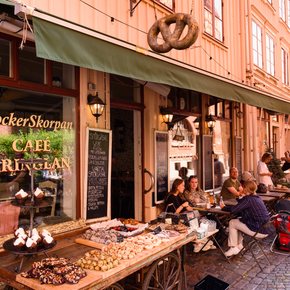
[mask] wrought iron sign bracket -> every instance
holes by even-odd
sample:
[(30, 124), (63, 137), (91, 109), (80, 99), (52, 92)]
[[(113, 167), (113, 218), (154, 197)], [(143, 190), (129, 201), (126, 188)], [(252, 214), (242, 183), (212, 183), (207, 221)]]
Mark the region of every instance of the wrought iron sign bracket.
[(132, 18), (134, 11), (138, 5), (139, 5), (142, 0), (139, 0), (135, 6), (133, 6), (133, 3), (136, 3), (136, 0), (130, 0), (130, 15)]

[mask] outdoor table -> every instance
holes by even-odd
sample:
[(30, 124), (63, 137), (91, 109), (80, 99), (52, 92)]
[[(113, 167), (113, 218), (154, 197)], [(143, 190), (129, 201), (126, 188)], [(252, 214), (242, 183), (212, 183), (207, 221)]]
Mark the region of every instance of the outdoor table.
[(225, 238), (224, 238), (220, 241), (222, 242), (218, 242), (215, 236), (215, 234), (212, 238), (224, 255), (224, 252), (220, 244), (224, 242), (225, 239), (226, 238), (228, 237), (228, 234), (226, 230), (228, 221), (232, 218), (232, 214), (230, 212), (226, 211), (224, 211), (219, 207), (206, 208), (194, 207), (193, 209), (205, 214), (210, 214), (216, 222), (217, 223), (217, 227), (220, 231), (220, 233), (224, 235)]
[(275, 188), (271, 188), (270, 191), (271, 192), (279, 192), (284, 193), (289, 195), (290, 193), (290, 188), (283, 188), (273, 187)]
[(286, 193), (284, 192), (269, 191), (266, 193), (260, 193), (257, 195), (261, 196), (265, 196), (274, 197), (278, 199), (280, 199), (284, 197), (285, 197)]
[[(170, 267), (165, 268), (166, 273), (163, 273), (168, 281), (172, 275), (176, 275), (176, 281), (173, 283), (180, 285), (181, 289), (186, 289), (186, 282), (183, 264), (184, 261), (183, 256), (184, 254), (180, 252), (187, 243), (195, 241), (196, 237), (194, 233), (184, 233), (165, 242), (162, 242), (159, 246), (146, 250), (129, 260), (122, 260), (121, 264), (116, 267), (105, 272), (86, 270), (88, 275), (79, 281), (79, 283), (74, 285), (64, 284), (56, 287), (51, 285), (41, 284), (38, 280), (25, 278), (15, 272), (15, 269), (19, 262), (19, 259), (9, 252), (4, 252), (0, 253), (0, 280), (7, 284), (12, 286), (16, 289), (36, 289), (43, 290), (56, 289), (63, 290), (86, 289), (104, 289), (116, 283), (126, 277), (146, 267), (149, 269), (142, 284), (142, 289), (148, 289), (149, 282), (153, 280), (160, 264), (169, 265), (170, 260)], [(74, 235), (68, 236), (58, 239), (56, 247), (49, 251), (49, 256), (67, 257), (72, 261), (77, 260), (93, 248), (83, 245), (75, 243), (75, 240), (79, 235)], [(43, 257), (36, 255), (23, 263), (23, 271), (30, 270), (32, 262), (41, 260)], [(172, 269), (173, 264), (175, 268)]]
[(262, 195), (260, 196), (269, 212), (273, 213), (274, 212), (274, 208), (275, 204), (278, 199), (277, 197), (269, 196)]

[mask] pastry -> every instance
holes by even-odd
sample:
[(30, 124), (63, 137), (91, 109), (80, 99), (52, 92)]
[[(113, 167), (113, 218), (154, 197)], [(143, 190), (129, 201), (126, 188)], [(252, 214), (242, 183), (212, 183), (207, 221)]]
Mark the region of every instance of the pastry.
[(26, 246), (28, 250), (32, 250), (36, 248), (37, 245), (36, 240), (35, 242), (32, 238), (28, 238), (26, 241)]
[(52, 236), (48, 235), (46, 235), (45, 237), (44, 235), (42, 242), (44, 246), (50, 246), (53, 242), (54, 240)]
[(24, 229), (20, 227), (20, 228), (17, 229), (14, 234), (15, 234), (15, 237), (19, 237), (20, 235), (24, 235), (25, 233)]
[(38, 245), (40, 243), (42, 239), (38, 234), (35, 234), (31, 236), (32, 241), (33, 239)]
[(25, 244), (25, 240), (21, 237), (19, 237), (14, 241), (13, 245), (18, 248), (22, 248)]
[(48, 235), (51, 236), (51, 233), (45, 229), (43, 229), (41, 233), (41, 235), (43, 238)]
[(18, 203), (23, 204), (27, 198), (28, 197), (28, 193), (26, 192), (22, 189), (18, 191), (15, 195), (15, 197)]
[(41, 189), (37, 187), (34, 193), (34, 196), (37, 198), (35, 199), (40, 199), (44, 198), (44, 193)]

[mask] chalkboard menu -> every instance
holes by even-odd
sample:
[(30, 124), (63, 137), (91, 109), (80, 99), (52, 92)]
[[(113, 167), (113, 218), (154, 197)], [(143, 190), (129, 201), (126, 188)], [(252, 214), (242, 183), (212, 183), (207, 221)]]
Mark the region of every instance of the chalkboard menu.
[(168, 192), (168, 132), (156, 131), (155, 132), (155, 202), (156, 204), (164, 202), (163, 201), (165, 196)]
[(111, 194), (110, 190), (111, 178), (111, 150), (112, 136), (111, 131), (105, 130), (87, 128), (87, 166), (86, 187), (86, 199), (85, 207), (86, 219), (93, 219), (110, 218), (110, 198)]
[(204, 189), (207, 190), (212, 189), (213, 187), (213, 166), (212, 153), (213, 149), (212, 141), (213, 143), (212, 136), (210, 135), (204, 135), (203, 138), (203, 153), (204, 169), (203, 173), (204, 179)]

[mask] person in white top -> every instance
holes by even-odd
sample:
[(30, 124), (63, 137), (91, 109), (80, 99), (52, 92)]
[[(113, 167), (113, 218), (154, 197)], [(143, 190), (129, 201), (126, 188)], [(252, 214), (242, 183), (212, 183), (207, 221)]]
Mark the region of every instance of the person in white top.
[(272, 178), (273, 173), (269, 171), (267, 164), (271, 161), (273, 157), (272, 156), (270, 153), (266, 152), (267, 153), (264, 153), (261, 159), (258, 163), (257, 170), (257, 179), (258, 183), (262, 183), (266, 185), (267, 186), (273, 186), (273, 182), (271, 176)]

